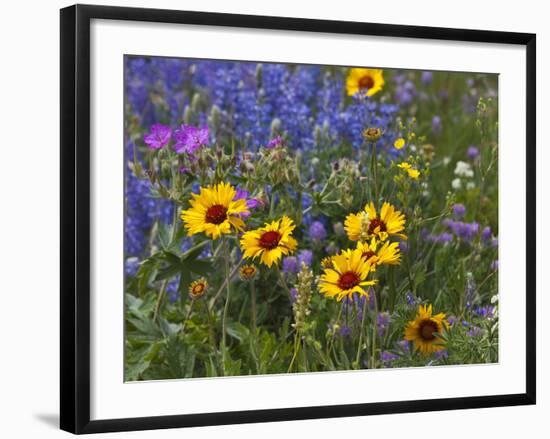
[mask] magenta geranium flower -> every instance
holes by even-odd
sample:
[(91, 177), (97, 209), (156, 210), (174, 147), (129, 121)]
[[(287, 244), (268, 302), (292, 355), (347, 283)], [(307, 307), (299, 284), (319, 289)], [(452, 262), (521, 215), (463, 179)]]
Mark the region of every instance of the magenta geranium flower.
[(266, 148), (271, 149), (278, 147), (282, 145), (283, 145), (283, 141), (282, 137), (278, 135), (274, 138), (270, 140), (266, 146)]
[(183, 124), (180, 128), (175, 131), (174, 135), (176, 142), (173, 149), (178, 153), (184, 153), (191, 154), (201, 147), (206, 145), (208, 142), (209, 131), (207, 126), (201, 128)]
[(169, 143), (172, 133), (170, 127), (160, 124), (153, 124), (150, 129), (150, 133), (144, 136), (144, 141), (150, 149), (159, 149), (165, 146)]
[[(235, 201), (241, 199), (245, 199), (247, 207), (251, 210), (256, 209), (259, 205), (260, 207), (260, 203), (257, 199), (253, 198), (249, 198), (250, 196), (250, 192), (246, 190), (239, 188), (237, 188), (236, 193), (233, 199), (233, 201)], [(247, 217), (250, 216), (250, 212), (247, 212), (240, 215), (243, 217)]]

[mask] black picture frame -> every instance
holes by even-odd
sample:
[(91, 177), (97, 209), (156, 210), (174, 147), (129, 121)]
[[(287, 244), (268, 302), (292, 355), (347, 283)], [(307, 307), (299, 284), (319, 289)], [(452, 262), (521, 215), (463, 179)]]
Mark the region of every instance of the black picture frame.
[[(535, 231), (536, 87), (536, 38), (534, 34), (351, 22), (166, 10), (82, 5), (76, 5), (61, 9), (60, 34), (61, 61), (60, 65), (61, 97), (60, 125), (61, 137), (61, 273), (60, 428), (75, 434), (153, 429), (340, 417), (535, 404), (536, 398), (536, 267)], [(517, 394), (309, 407), (214, 413), (188, 414), (120, 419), (90, 420), (90, 149), (90, 23), (92, 19), (122, 20), (279, 30), (285, 30), (455, 41), (511, 44), (526, 46), (526, 143), (527, 149), (526, 240), (526, 293), (526, 392)]]

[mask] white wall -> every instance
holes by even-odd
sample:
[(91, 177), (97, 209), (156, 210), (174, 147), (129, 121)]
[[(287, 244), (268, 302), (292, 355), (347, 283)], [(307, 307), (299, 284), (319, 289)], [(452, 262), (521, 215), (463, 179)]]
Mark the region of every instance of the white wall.
[[(0, 381), (0, 433), (2, 437), (59, 437), (65, 434), (57, 430), (58, 392), (58, 335), (59, 237), (58, 82), (58, 9), (71, 3), (57, 0), (46, 2), (28, 1), (4, 2), (1, 15), (0, 118), (0, 193), (3, 201), (0, 211)], [(539, 404), (535, 407), (506, 408), (309, 421), (132, 433), (126, 436), (165, 438), (182, 436), (202, 438), (226, 437), (255, 438), (298, 437), (305, 434), (324, 439), (351, 435), (359, 437), (411, 438), (441, 435), (446, 439), (470, 437), (519, 437), (548, 429), (543, 415), (550, 410), (550, 386), (541, 373), (548, 355), (548, 326), (544, 321), (545, 291), (549, 289), (549, 281), (541, 276), (550, 261), (544, 250), (550, 243), (550, 235), (543, 232), (545, 219), (550, 210), (544, 203), (550, 183), (550, 177), (543, 164), (550, 160), (550, 152), (542, 147), (547, 139), (543, 123), (550, 114), (544, 103), (550, 101), (550, 89), (542, 79), (548, 78), (550, 30), (547, 25), (544, 2), (531, 0), (518, 2), (463, 0), (453, 2), (396, 0), (378, 2), (361, 0), (311, 1), (280, 0), (267, 2), (236, 0), (143, 1), (105, 0), (98, 2), (89, 0), (88, 3), (319, 18), (529, 32), (538, 33), (538, 169), (538, 333), (539, 367), (538, 382)]]

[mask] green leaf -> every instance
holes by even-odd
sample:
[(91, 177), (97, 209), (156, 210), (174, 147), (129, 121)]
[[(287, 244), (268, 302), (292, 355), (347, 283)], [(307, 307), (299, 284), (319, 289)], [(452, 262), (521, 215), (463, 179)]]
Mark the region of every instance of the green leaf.
[(126, 369), (125, 374), (125, 381), (134, 381), (138, 380), (141, 374), (147, 370), (150, 365), (150, 361), (140, 361), (140, 362), (131, 366)]
[(161, 331), (167, 336), (172, 336), (177, 334), (181, 328), (181, 325), (172, 323), (170, 323), (165, 319), (161, 317), (158, 320)]
[(205, 362), (205, 366), (207, 374), (207, 376), (211, 377), (215, 377), (218, 376), (216, 362), (215, 358), (212, 357), (214, 356), (209, 356), (207, 361)]
[(191, 282), (191, 274), (189, 270), (182, 270), (180, 273), (180, 281), (178, 287), (178, 291), (182, 300), (186, 295), (188, 291), (189, 286)]
[(186, 262), (185, 267), (186, 267), (191, 271), (197, 274), (201, 275), (205, 275), (210, 272), (213, 271), (213, 267), (211, 262), (209, 261), (205, 261), (199, 260), (187, 261), (186, 259)]
[(150, 320), (146, 318), (140, 319), (129, 316), (126, 321), (131, 324), (140, 332), (149, 335), (157, 337), (162, 337), (162, 333), (158, 327)]
[(241, 343), (246, 340), (250, 337), (250, 330), (239, 322), (233, 322), (235, 323), (230, 323), (226, 325), (226, 330), (227, 334), (236, 339)]

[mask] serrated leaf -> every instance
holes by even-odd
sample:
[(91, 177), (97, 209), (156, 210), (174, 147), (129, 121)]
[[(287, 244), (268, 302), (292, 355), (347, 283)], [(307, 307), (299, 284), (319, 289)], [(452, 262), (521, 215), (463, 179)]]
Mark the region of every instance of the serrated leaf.
[(189, 270), (182, 270), (180, 273), (180, 281), (178, 286), (178, 290), (181, 298), (183, 299), (186, 295), (191, 281), (191, 274)]
[(201, 275), (205, 275), (210, 272), (214, 270), (213, 269), (211, 262), (204, 261), (200, 260), (195, 260), (191, 261), (186, 261), (185, 267), (186, 267), (191, 271), (197, 274)]
[(138, 331), (143, 333), (149, 335), (157, 337), (162, 337), (162, 333), (158, 327), (149, 319), (140, 319), (131, 317), (127, 317), (127, 321), (135, 327)]
[(158, 319), (159, 325), (161, 330), (165, 336), (172, 336), (177, 334), (181, 328), (181, 325), (173, 323), (168, 322), (167, 320), (161, 317)]
[(226, 326), (226, 330), (227, 334), (235, 338), (241, 342), (249, 338), (250, 332), (248, 328), (238, 322), (230, 323)]
[(142, 361), (127, 368), (125, 374), (125, 380), (128, 381), (134, 381), (138, 380), (140, 375), (147, 370), (147, 369), (150, 365), (150, 362), (146, 361)]

